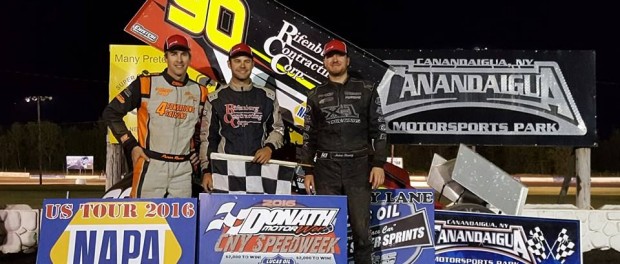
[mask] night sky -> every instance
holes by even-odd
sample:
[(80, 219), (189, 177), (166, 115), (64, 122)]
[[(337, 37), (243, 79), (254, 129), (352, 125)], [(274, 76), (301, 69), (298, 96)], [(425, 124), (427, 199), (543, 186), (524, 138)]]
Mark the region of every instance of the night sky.
[[(620, 119), (616, 116), (620, 111), (620, 103), (616, 102), (620, 91), (620, 70), (615, 62), (620, 60), (619, 26), (620, 18), (612, 2), (596, 4), (597, 1), (420, 1), (404, 0), (384, 1), (339, 0), (323, 1), (284, 0), (279, 2), (363, 49), (472, 49), (476, 47), (505, 50), (592, 50), (596, 51), (597, 108), (598, 132), (601, 139), (605, 139), (614, 128), (620, 127)], [(91, 123), (98, 120), (108, 100), (109, 44), (144, 44), (123, 31), (124, 27), (145, 1), (128, 0), (124, 1), (23, 0), (4, 3), (0, 15), (4, 64), (0, 65), (2, 86), (0, 126), (6, 127), (13, 122), (36, 121), (36, 105), (24, 102), (24, 97), (31, 95), (51, 95), (55, 100), (42, 104), (42, 119), (65, 124)]]

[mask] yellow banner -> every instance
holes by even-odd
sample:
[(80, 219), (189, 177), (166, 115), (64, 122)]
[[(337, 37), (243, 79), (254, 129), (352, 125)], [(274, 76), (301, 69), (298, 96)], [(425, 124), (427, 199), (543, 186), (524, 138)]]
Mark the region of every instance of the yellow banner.
[[(110, 64), (109, 87), (109, 102), (119, 93), (123, 90), (142, 73), (158, 73), (164, 70), (167, 66), (165, 61), (163, 52), (154, 47), (146, 45), (110, 45)], [(207, 86), (210, 93), (215, 89), (215, 85), (210, 82), (210, 78), (190, 67), (188, 71), (190, 78), (198, 82)], [(134, 109), (123, 118), (128, 128), (137, 139), (137, 125), (136, 112)], [(111, 143), (118, 143), (118, 142), (108, 129), (108, 141)]]

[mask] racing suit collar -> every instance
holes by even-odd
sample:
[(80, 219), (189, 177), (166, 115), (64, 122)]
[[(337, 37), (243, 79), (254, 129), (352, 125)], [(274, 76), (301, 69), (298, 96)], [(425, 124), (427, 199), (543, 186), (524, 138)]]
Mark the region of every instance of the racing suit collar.
[(253, 82), (252, 84), (251, 82), (249, 86), (237, 86), (232, 83), (230, 83), (229, 86), (232, 90), (237, 92), (248, 91), (252, 90), (254, 86)]
[(171, 76), (167, 73), (167, 68), (163, 70), (162, 75), (167, 82), (171, 85), (177, 87), (185, 86), (188, 83), (189, 79), (188, 74), (186, 73), (184, 78), (182, 81), (178, 81), (176, 80)]
[(349, 81), (351, 78), (350, 74), (349, 76), (348, 74), (347, 77), (343, 83), (336, 82), (332, 81), (328, 78), (328, 82), (333, 85), (346, 85)]

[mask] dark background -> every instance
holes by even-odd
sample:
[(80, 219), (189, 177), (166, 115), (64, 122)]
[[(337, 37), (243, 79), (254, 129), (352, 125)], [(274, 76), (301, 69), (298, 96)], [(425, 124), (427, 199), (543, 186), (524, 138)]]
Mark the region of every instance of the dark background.
[[(558, 1), (384, 1), (324, 0), (308, 1), (283, 0), (278, 1), (336, 34), (364, 49), (472, 49), (479, 48), (514, 50), (592, 50), (596, 51), (597, 123), (599, 138), (606, 139), (620, 123), (615, 113), (620, 112), (620, 104), (616, 103), (620, 82), (615, 62), (620, 58), (618, 35), (619, 16), (612, 3)], [(24, 97), (31, 95), (51, 95), (55, 100), (41, 104), (41, 119), (67, 125), (96, 122), (108, 100), (109, 44), (144, 44), (123, 31), (124, 27), (145, 1), (140, 0), (112, 1), (38, 0), (4, 1), (0, 16), (2, 40), (0, 45), (4, 62), (0, 66), (2, 92), (0, 108), (0, 126), (5, 128), (12, 123), (36, 121), (36, 104), (24, 102)]]
[[(530, 50), (596, 50), (597, 110), (597, 129), (602, 140), (620, 125), (617, 115), (620, 111), (620, 103), (616, 102), (620, 87), (620, 77), (616, 63), (620, 58), (618, 28), (620, 17), (613, 1), (470, 1), (358, 0), (282, 0), (281, 3), (364, 49), (472, 49), (476, 48)], [(36, 104), (25, 104), (24, 97), (31, 95), (54, 95), (52, 102), (42, 104), (42, 119), (68, 125), (96, 122), (108, 100), (109, 44), (144, 44), (123, 31), (124, 27), (143, 4), (144, 0), (105, 1), (55, 0), (9, 0), (2, 2), (0, 9), (0, 58), (4, 60), (0, 65), (0, 125), (4, 128), (14, 122), (36, 121)], [(616, 250), (594, 250), (584, 254), (585, 263), (615, 263), (619, 256)], [(1, 263), (34, 263), (35, 255), (0, 255)]]

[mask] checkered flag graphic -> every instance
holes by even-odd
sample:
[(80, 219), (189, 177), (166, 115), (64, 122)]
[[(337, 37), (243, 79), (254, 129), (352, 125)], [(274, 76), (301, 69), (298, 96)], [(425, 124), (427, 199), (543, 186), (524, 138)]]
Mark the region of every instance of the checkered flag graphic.
[(564, 263), (567, 257), (571, 256), (575, 251), (574, 250), (575, 244), (571, 241), (569, 240), (569, 236), (567, 235), (567, 231), (566, 229), (562, 229), (557, 238), (554, 244), (555, 249), (555, 253), (554, 258), (562, 263)]
[(291, 194), (292, 187), (291, 183), (294, 173), (296, 163), (288, 162), (284, 161), (272, 160), (268, 163), (263, 165), (251, 162), (254, 157), (216, 153), (211, 153), (211, 163), (213, 182), (213, 186), (216, 192), (236, 194)]
[(538, 262), (542, 262), (544, 260), (548, 258), (548, 249), (549, 247), (545, 239), (544, 234), (539, 227), (535, 227), (534, 230), (529, 230), (530, 237), (527, 241), (528, 250), (535, 255)]

